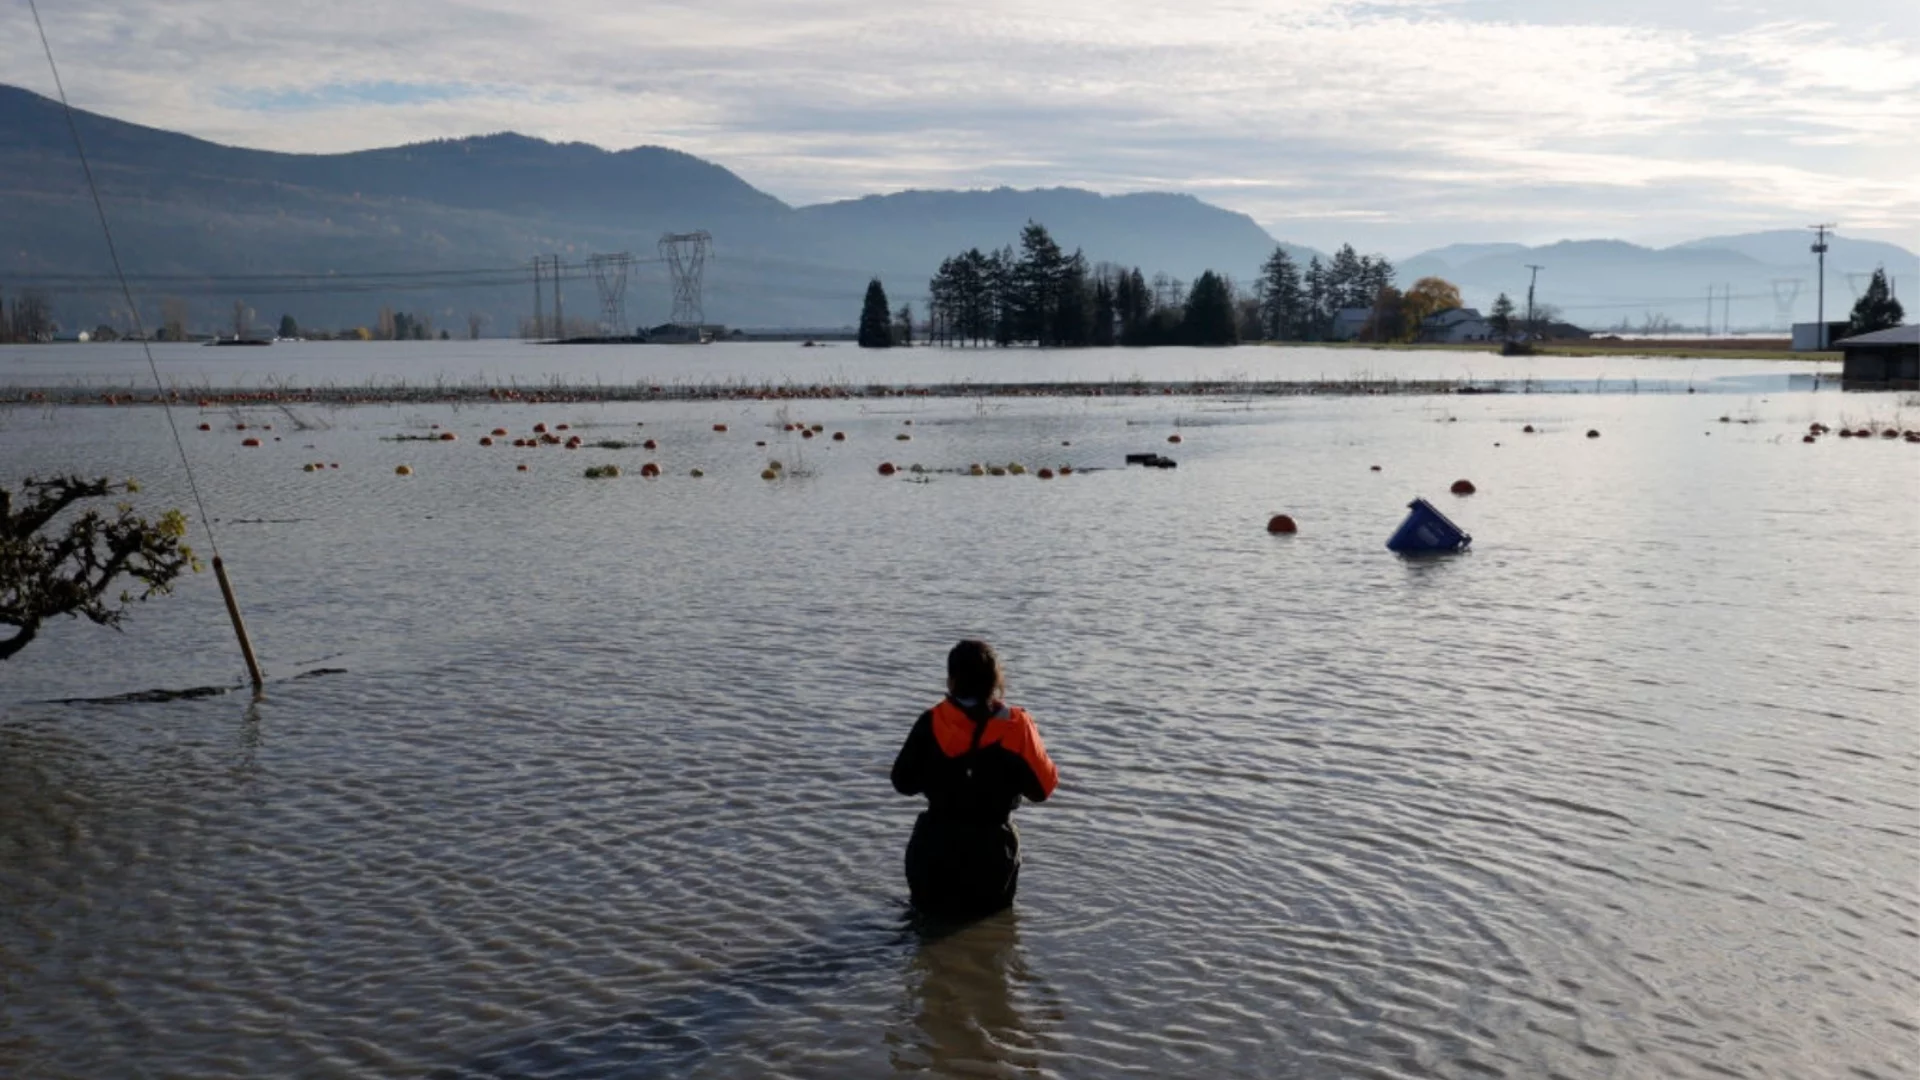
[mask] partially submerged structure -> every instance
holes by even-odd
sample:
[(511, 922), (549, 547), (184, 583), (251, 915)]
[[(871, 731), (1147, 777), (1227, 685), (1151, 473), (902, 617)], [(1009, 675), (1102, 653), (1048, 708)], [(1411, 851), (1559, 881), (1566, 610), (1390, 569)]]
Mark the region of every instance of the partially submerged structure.
[(1920, 324), (1897, 327), (1838, 340), (1831, 345), (1843, 353), (1842, 386), (1849, 390), (1905, 390), (1920, 389)]

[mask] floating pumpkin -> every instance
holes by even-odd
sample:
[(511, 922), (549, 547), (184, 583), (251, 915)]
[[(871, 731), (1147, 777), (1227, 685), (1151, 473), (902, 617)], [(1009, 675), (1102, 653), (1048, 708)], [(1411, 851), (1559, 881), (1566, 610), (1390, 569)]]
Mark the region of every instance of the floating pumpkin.
[(457, 435), (451, 431), (443, 431), (439, 437), (439, 441), (456, 441)]
[(1455, 495), (1470, 495), (1475, 493), (1477, 489), (1471, 481), (1465, 479), (1461, 479), (1454, 482), (1450, 488), (1451, 493)]
[(1815, 435), (1811, 434), (1803, 435), (1803, 443), (1816, 443), (1817, 439)]
[(248, 425), (243, 422), (237, 422), (234, 426), (234, 430), (239, 431), (247, 430)]
[(1178, 444), (1183, 441), (1181, 435), (1177, 434), (1168, 435), (1167, 442), (1174, 444)]
[(1586, 434), (1586, 438), (1600, 438), (1600, 432), (1596, 429), (1590, 429)]
[(846, 439), (846, 434), (842, 431), (837, 431), (832, 434), (833, 441), (840, 442), (844, 442)]
[(1024, 475), (1027, 471), (1024, 466), (1019, 463), (1011, 463), (1006, 467), (1007, 471), (1013, 475)]
[(1375, 472), (1382, 472), (1382, 467), (1378, 465), (1374, 465), (1370, 467), (1370, 471)]
[(728, 431), (728, 425), (723, 423), (717, 423), (712, 426), (712, 431), (719, 433), (723, 433)]
[(812, 439), (816, 433), (811, 429), (804, 429), (801, 433), (803, 438), (808, 439)]
[(206, 423), (202, 423), (198, 425), (198, 431), (207, 432), (211, 430), (210, 424)]
[(483, 447), (491, 447), (493, 444), (493, 439), (489, 436), (482, 436), (479, 440), (479, 445)]
[(690, 470), (690, 476), (694, 478), (699, 478), (704, 477), (705, 473), (702, 469), (696, 467)]
[(911, 441), (911, 436), (906, 433), (900, 433), (896, 435), (896, 441)]
[(761, 474), (761, 479), (770, 481), (778, 478), (779, 474), (776, 470), (769, 468), (763, 470)]
[(529, 466), (523, 463), (516, 465), (516, 471), (521, 472), (525, 472), (529, 471)]
[(1524, 433), (1530, 434), (1535, 433), (1535, 429), (1533, 425), (1527, 424), (1522, 429)]
[(242, 447), (260, 447), (261, 441), (257, 438), (250, 437), (242, 441)]
[(1059, 475), (1064, 477), (1073, 473), (1073, 468), (1069, 465), (1063, 465), (1059, 471)]
[(495, 437), (504, 437), (509, 434), (508, 430), (504, 428), (496, 428), (492, 430), (491, 435)]
[(396, 467), (395, 471), (395, 475), (404, 477), (413, 475), (413, 471), (410, 465), (403, 464)]
[(642, 443), (643, 448), (649, 450), (657, 450), (657, 442), (655, 439), (649, 438)]
[(883, 462), (878, 467), (879, 474), (883, 476), (892, 476), (897, 472), (896, 468), (891, 462)]
[(1044, 480), (1048, 480), (1054, 478), (1054, 473), (1051, 468), (1043, 467), (1036, 474), (1039, 479)]
[(309, 473), (316, 471), (316, 466), (311, 463), (303, 465), (303, 471)]
[(548, 432), (548, 426), (543, 422), (534, 424), (533, 431), (538, 434), (543, 434)]
[(1839, 433), (1840, 437), (1845, 438), (1853, 438), (1855, 434), (1852, 430), (1843, 428)]
[(978, 463), (970, 465), (969, 474), (976, 477), (985, 475), (985, 469)]
[(1271, 516), (1267, 525), (1267, 531), (1271, 534), (1297, 534), (1297, 524), (1293, 518), (1283, 513)]
[(554, 430), (559, 431), (569, 431), (570, 425), (565, 423), (561, 423), (556, 425)]
[(644, 463), (640, 471), (641, 476), (647, 478), (657, 478), (661, 473), (659, 466), (651, 462)]
[(1001, 477), (1007, 475), (1007, 471), (1004, 467), (998, 466), (992, 466), (987, 470), (990, 476)]

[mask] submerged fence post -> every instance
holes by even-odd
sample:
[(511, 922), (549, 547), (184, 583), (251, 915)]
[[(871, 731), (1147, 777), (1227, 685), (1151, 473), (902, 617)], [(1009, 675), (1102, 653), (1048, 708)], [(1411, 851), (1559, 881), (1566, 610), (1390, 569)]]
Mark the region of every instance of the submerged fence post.
[(263, 688), (264, 679), (255, 654), (239, 607), (222, 559), (217, 555), (211, 560), (215, 572), (256, 693)]

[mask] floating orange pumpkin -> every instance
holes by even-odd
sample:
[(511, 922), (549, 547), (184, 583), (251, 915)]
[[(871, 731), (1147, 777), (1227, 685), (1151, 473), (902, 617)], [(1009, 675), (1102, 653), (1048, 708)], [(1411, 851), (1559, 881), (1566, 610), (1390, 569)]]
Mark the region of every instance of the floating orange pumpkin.
[(395, 471), (395, 475), (404, 477), (413, 475), (413, 469), (408, 465), (403, 464), (396, 467)]

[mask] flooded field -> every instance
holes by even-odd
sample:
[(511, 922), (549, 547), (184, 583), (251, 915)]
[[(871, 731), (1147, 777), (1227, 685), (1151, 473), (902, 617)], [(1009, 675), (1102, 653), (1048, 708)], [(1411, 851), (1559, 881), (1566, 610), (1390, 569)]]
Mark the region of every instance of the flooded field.
[[(1913, 396), (1790, 392), (1780, 366), (1681, 362), (1710, 394), (1515, 394), (1467, 397), (1005, 399), (220, 409), (176, 414), (271, 682), (266, 693), (113, 701), (122, 694), (238, 685), (242, 668), (210, 573), (135, 611), (124, 634), (64, 621), (0, 669), (0, 1074), (11, 1076), (885, 1076), (1904, 1077), (1920, 1069), (1920, 582), (1920, 447), (1883, 438), (1800, 440), (1810, 423), (1920, 427)], [(1063, 773), (1055, 800), (1019, 812), (1027, 860), (1016, 910), (951, 934), (909, 921), (900, 859), (918, 802), (893, 795), (885, 773), (910, 722), (938, 696), (946, 647), (967, 634), (994, 640)], [(142, 479), (142, 507), (189, 504), (162, 412), (157, 408), (0, 409), (2, 482), (63, 469)], [(1404, 561), (1382, 547), (1414, 495), (1428, 496), (1476, 538), (1464, 556)], [(478, 445), (497, 426), (525, 438), (538, 422), (583, 438), (581, 450)], [(971, 463), (1073, 471), (1069, 476), (972, 477)], [(1124, 468), (1134, 451), (1168, 453), (1176, 469)], [(1263, 353), (1245, 348), (1189, 361), (1227, 367)], [(1276, 511), (1299, 521), (1298, 536), (1267, 535)]]
[[(1084, 383), (1091, 387), (1139, 382), (1302, 383), (1462, 383), (1565, 392), (1772, 392), (1796, 383), (1809, 390), (1813, 373), (1838, 373), (1835, 363), (1794, 360), (1674, 360), (1631, 355), (1596, 357), (1504, 357), (1485, 351), (1395, 350), (1283, 347), (1038, 350), (989, 348), (861, 350), (850, 343), (718, 343), (706, 346), (562, 346), (503, 340), (471, 342), (345, 343), (282, 343), (267, 347), (214, 348), (196, 344), (153, 345), (164, 384), (185, 396), (208, 388), (259, 391), (311, 388), (340, 392), (426, 393), (476, 387), (515, 386), (530, 392), (558, 385), (617, 393), (656, 386), (667, 392), (754, 387), (848, 388), (875, 385), (930, 385)], [(0, 387), (60, 387), (150, 395), (154, 383), (138, 343), (0, 348)]]

